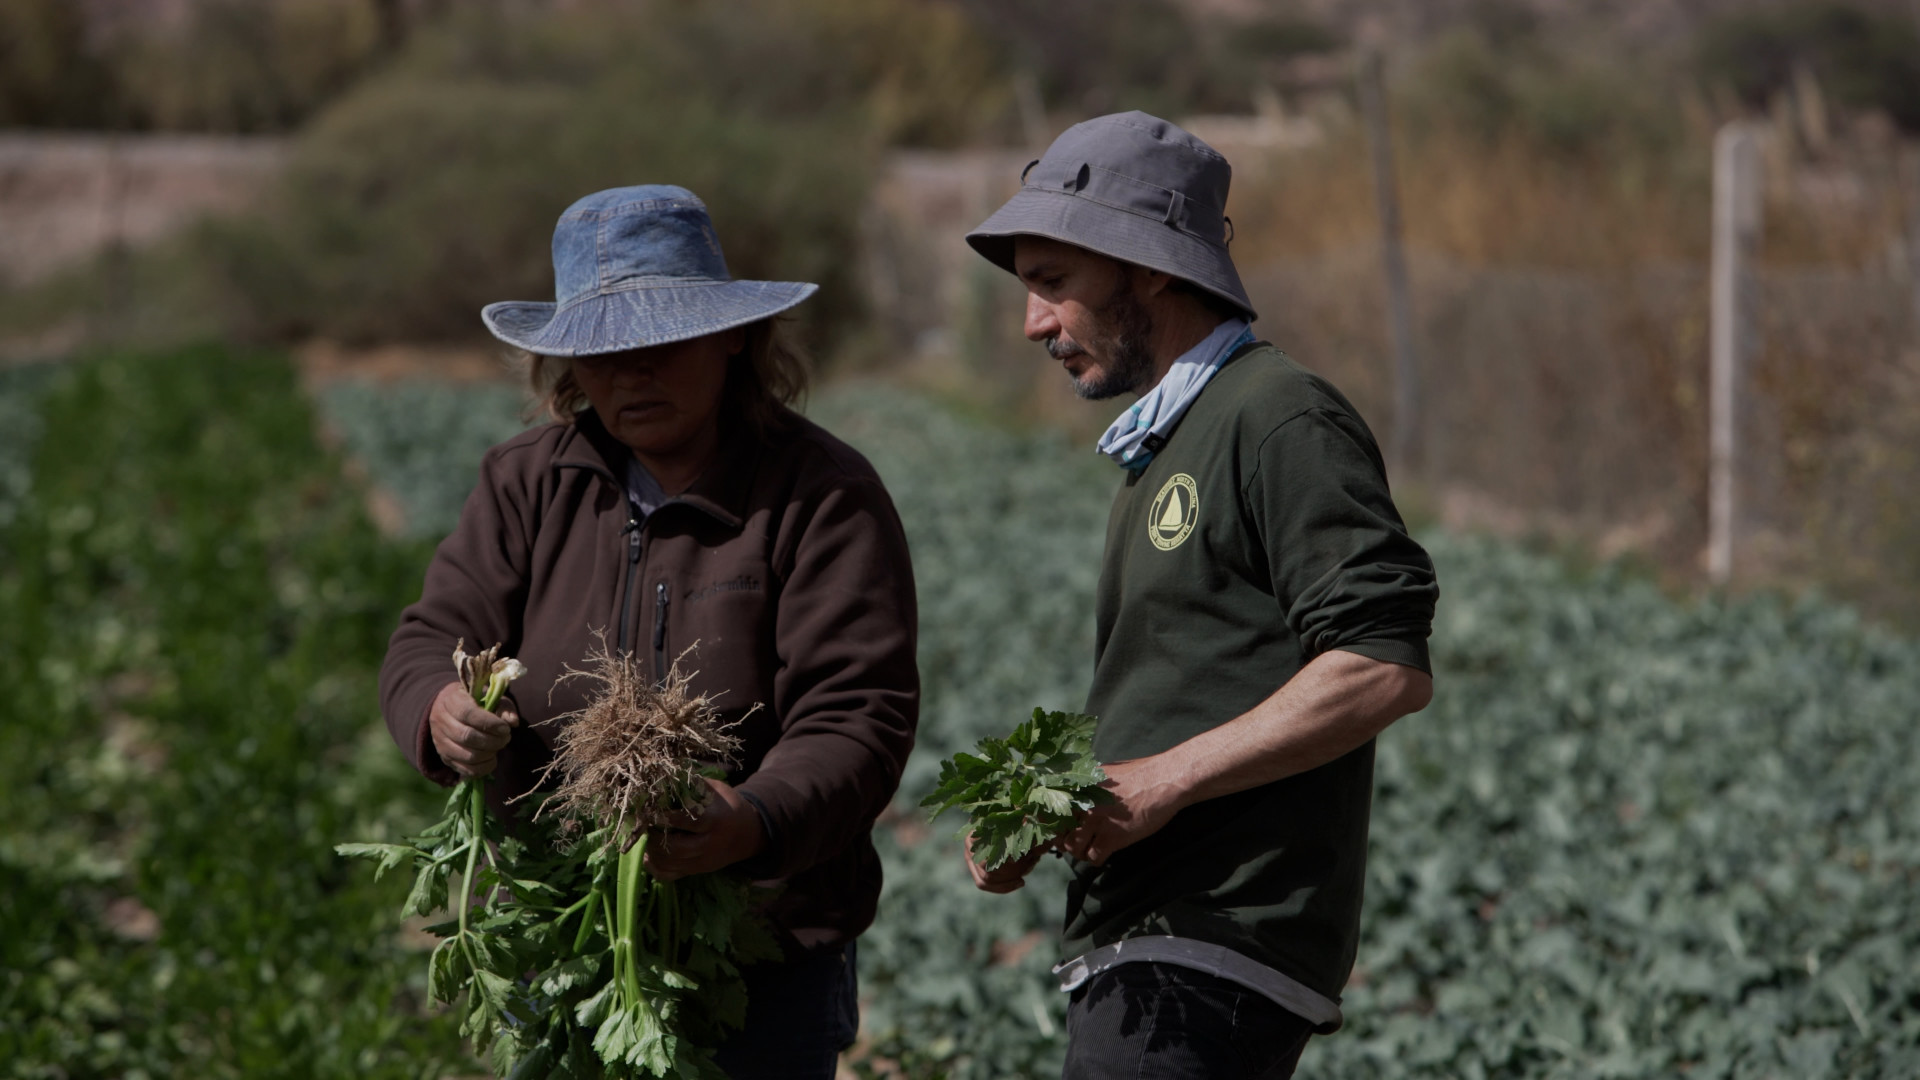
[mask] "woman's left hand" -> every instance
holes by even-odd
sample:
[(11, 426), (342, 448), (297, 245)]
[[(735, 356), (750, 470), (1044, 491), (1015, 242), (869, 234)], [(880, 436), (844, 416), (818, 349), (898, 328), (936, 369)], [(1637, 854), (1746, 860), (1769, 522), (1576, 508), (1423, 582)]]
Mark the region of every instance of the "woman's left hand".
[(763, 827), (757, 810), (729, 784), (709, 778), (710, 796), (698, 811), (672, 823), (649, 842), (644, 865), (653, 876), (664, 881), (719, 870), (759, 853), (766, 843)]

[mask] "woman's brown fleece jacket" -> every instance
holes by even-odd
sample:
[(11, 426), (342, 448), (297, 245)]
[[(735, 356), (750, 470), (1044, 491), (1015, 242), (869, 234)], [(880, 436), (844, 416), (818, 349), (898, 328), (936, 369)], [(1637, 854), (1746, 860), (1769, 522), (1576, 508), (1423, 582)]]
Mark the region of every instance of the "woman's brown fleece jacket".
[(817, 426), (790, 414), (785, 432), (764, 440), (725, 434), (720, 459), (690, 488), (634, 528), (623, 478), (628, 452), (586, 410), (573, 422), (535, 428), (490, 450), (455, 531), (440, 545), (426, 573), (422, 598), (404, 611), (381, 672), (381, 704), (389, 729), (416, 769), (444, 785), (458, 778), (434, 750), (425, 720), (434, 697), (455, 677), (450, 655), (461, 638), (471, 651), (499, 642), (530, 669), (511, 694), (524, 723), (501, 754), (487, 797), (497, 811), (533, 786), (565, 714), (585, 704), (580, 681), (557, 682), (569, 666), (581, 667), (602, 633), (610, 647), (631, 651), (656, 678), (685, 649), (695, 692), (714, 695), (726, 719), (743, 716), (744, 759), (730, 778), (760, 811), (768, 833), (766, 849), (741, 868), (756, 878), (785, 881), (771, 914), (800, 944), (827, 945), (849, 940), (871, 924), (882, 880), (870, 828), (896, 790), (917, 722), (916, 607), (907, 544), (891, 501), (868, 461)]

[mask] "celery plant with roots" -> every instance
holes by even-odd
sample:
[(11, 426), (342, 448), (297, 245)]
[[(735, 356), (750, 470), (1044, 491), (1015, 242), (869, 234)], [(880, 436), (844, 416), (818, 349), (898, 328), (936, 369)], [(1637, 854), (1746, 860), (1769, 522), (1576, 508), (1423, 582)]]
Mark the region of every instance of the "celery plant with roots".
[[(459, 872), (455, 918), (428, 929), (443, 937), (429, 963), (429, 996), (447, 1004), (466, 994), (465, 1034), (490, 1053), (495, 1070), (512, 1077), (722, 1077), (709, 1050), (744, 1020), (745, 996), (736, 964), (779, 955), (772, 936), (755, 916), (751, 887), (736, 875), (719, 872), (663, 883), (644, 868), (648, 844), (677, 814), (697, 809), (709, 789), (704, 779), (739, 751), (707, 698), (693, 696), (677, 663), (658, 686), (642, 678), (631, 656), (613, 656), (602, 648), (566, 677), (594, 680), (598, 691), (556, 738), (556, 757), (544, 775), (539, 808), (509, 830), (485, 811), (483, 780), (466, 779), (454, 788), (441, 821), (402, 844), (341, 844), (340, 853), (378, 860), (377, 875), (411, 859), (417, 878), (401, 914), (427, 914), (444, 907)], [(523, 667), (494, 648), (472, 657), (456, 650), (461, 680), (489, 710)]]
[(745, 1000), (732, 959), (773, 955), (771, 942), (743, 917), (750, 907), (746, 884), (731, 875), (709, 874), (665, 883), (644, 868), (647, 846), (678, 814), (699, 809), (711, 791), (705, 780), (737, 755), (741, 744), (720, 722), (711, 700), (691, 692), (692, 674), (683, 672), (677, 660), (660, 684), (649, 684), (631, 656), (610, 654), (602, 644), (584, 669), (567, 675), (598, 684), (590, 702), (556, 738), (556, 755), (543, 777), (558, 781), (539, 813), (555, 812), (565, 822), (599, 829), (590, 857), (612, 951), (612, 974), (600, 992), (581, 1006), (579, 1021), (596, 1029), (594, 1048), (603, 1060), (644, 1068), (656, 1075), (703, 1073), (713, 1067), (703, 1049), (743, 1021)]

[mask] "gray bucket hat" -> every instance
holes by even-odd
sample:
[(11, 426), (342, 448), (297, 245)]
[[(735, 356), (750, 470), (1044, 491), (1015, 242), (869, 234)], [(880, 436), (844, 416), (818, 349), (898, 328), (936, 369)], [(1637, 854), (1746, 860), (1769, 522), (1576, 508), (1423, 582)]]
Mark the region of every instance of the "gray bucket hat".
[(559, 217), (552, 243), (557, 302), (509, 301), (487, 304), (480, 315), (496, 338), (542, 356), (586, 356), (681, 341), (755, 322), (800, 304), (817, 290), (817, 284), (793, 282), (738, 281), (731, 278), (706, 207), (691, 191), (671, 185), (645, 185), (604, 190), (576, 201)]
[(1250, 321), (1256, 317), (1228, 252), (1229, 226), (1224, 213), (1232, 168), (1217, 151), (1182, 128), (1144, 112), (1134, 111), (1095, 118), (1070, 127), (1023, 173), (1021, 190), (965, 238), (976, 251), (1008, 272), (1014, 272), (1014, 237), (1024, 234), (1047, 237), (1176, 276), (1239, 307)]

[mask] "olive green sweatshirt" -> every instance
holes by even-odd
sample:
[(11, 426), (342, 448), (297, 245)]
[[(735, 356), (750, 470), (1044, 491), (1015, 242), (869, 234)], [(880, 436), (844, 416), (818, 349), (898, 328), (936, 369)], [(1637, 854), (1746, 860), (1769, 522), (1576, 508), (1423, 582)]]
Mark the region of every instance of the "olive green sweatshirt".
[[(1143, 472), (1128, 473), (1111, 511), (1098, 596), (1096, 671), (1086, 710), (1098, 717), (1095, 755), (1110, 762), (1154, 754), (1236, 718), (1267, 698), (1317, 655), (1335, 648), (1428, 671), (1427, 641), (1438, 590), (1430, 558), (1408, 535), (1389, 495), (1383, 462), (1370, 430), (1338, 390), (1265, 342), (1242, 347), (1215, 376)], [(1142, 934), (1170, 934), (1224, 945), (1336, 999), (1353, 965), (1363, 887), (1374, 746), (1370, 743), (1318, 769), (1184, 809), (1159, 833), (1114, 855), (1104, 868), (1078, 863), (1067, 906), (1066, 955)]]

